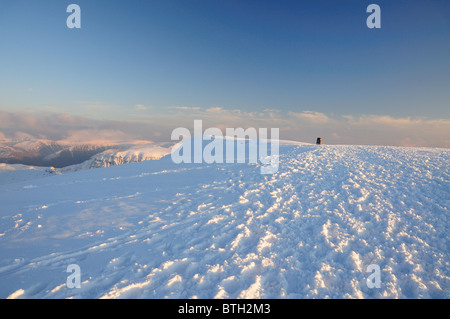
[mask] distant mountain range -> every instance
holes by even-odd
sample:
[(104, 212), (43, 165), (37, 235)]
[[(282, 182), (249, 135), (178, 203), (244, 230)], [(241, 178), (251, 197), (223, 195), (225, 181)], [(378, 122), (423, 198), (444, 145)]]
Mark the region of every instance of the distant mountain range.
[(62, 144), (57, 142), (46, 140), (40, 140), (24, 139), (24, 140), (0, 142), (0, 163), (11, 164), (20, 164), (44, 167), (67, 168), (66, 170), (74, 170), (95, 168), (153, 159), (159, 159), (170, 152), (170, 145), (165, 144), (145, 143), (133, 143), (113, 145), (79, 144)]

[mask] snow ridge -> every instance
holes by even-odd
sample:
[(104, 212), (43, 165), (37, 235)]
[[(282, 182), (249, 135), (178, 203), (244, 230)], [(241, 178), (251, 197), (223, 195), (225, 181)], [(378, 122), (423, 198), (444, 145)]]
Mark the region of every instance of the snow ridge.
[(156, 145), (150, 145), (146, 146), (140, 146), (131, 148), (127, 150), (115, 149), (107, 150), (92, 157), (83, 163), (67, 166), (59, 170), (62, 172), (71, 172), (80, 170), (106, 167), (131, 163), (149, 160), (157, 160), (170, 153), (170, 148), (163, 147)]

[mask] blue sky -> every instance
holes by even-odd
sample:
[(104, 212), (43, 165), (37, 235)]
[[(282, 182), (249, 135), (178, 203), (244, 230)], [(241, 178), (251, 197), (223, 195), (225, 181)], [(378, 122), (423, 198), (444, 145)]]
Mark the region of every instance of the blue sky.
[[(0, 4), (0, 110), (11, 112), (55, 112), (106, 120), (135, 120), (167, 115), (179, 116), (173, 109), (195, 110), (202, 109), (238, 110), (247, 114), (275, 110), (287, 116), (291, 113), (323, 114), (328, 117), (365, 117), (369, 115), (446, 121), (450, 116), (450, 2), (442, 0), (404, 1), (353, 0), (331, 1), (229, 1), (199, 0), (169, 1), (44, 0), (36, 1), (3, 0)], [(366, 24), (366, 8), (372, 2), (381, 6), (382, 29), (367, 29)], [(66, 25), (66, 8), (71, 2), (81, 6), (81, 29), (69, 29)]]

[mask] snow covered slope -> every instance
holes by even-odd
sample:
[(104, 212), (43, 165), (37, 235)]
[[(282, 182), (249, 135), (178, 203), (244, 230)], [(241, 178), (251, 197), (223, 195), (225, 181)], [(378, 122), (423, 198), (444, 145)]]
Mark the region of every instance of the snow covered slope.
[(18, 164), (10, 164), (0, 163), (0, 184), (7, 184), (14, 183), (22, 181), (31, 180), (48, 176), (52, 176), (56, 174), (61, 174), (59, 171), (52, 167), (45, 167), (33, 166)]
[[(448, 215), (450, 192), (449, 164), (450, 149), (350, 146), (281, 145), (279, 171), (273, 175), (261, 175), (256, 164), (173, 164), (170, 158), (78, 172), (0, 186), (0, 298), (25, 298), (327, 298), (450, 298), (450, 273)], [(69, 288), (66, 284), (69, 264), (78, 264), (81, 271), (81, 288)], [(380, 267), (381, 288), (369, 288), (365, 280), (372, 274), (365, 271), (373, 263)]]
[(170, 147), (164, 147), (154, 144), (137, 146), (136, 146), (126, 150), (114, 149), (104, 151), (92, 157), (83, 163), (72, 165), (59, 169), (62, 172), (71, 172), (80, 170), (98, 168), (137, 162), (149, 160), (154, 160), (159, 159), (168, 154), (170, 154)]

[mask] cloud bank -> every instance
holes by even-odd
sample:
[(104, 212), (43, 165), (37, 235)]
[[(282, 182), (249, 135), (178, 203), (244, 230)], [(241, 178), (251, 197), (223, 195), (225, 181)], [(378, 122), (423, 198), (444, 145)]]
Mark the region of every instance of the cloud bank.
[(280, 138), (314, 143), (317, 136), (322, 138), (325, 144), (387, 145), (398, 146), (450, 147), (450, 119), (402, 118), (369, 114), (360, 116), (327, 114), (313, 111), (286, 112), (268, 109), (258, 112), (249, 112), (236, 109), (232, 110), (219, 107), (206, 108), (182, 106), (171, 107), (161, 112), (139, 106), (140, 111), (146, 111), (135, 118), (131, 118), (127, 121), (95, 120), (83, 117), (66, 114), (45, 113), (41, 114), (15, 113), (0, 111), (0, 140), (17, 139), (31, 137), (69, 143), (121, 143), (140, 141), (169, 142), (172, 130), (179, 126), (192, 129), (194, 119), (203, 120), (203, 128), (217, 127), (223, 130), (228, 127), (280, 128)]

